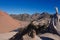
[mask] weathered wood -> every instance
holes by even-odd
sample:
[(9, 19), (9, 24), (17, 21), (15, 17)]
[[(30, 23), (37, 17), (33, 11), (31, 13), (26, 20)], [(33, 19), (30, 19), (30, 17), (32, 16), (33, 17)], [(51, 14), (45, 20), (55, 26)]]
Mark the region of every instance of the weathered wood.
[(60, 15), (58, 13), (58, 8), (56, 8), (56, 13), (53, 17), (52, 22), (54, 27), (59, 35), (60, 35)]

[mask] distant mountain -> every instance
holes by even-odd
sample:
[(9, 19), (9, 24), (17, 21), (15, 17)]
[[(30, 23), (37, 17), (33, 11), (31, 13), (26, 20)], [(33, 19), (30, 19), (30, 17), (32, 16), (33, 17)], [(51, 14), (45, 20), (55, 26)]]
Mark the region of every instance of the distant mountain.
[(12, 15), (9, 15), (15, 19), (23, 21), (27, 21), (31, 20), (31, 16), (28, 14), (18, 14), (20, 15), (10, 14)]
[(21, 14), (15, 15), (17, 14), (11, 14), (10, 16), (14, 18), (15, 19), (23, 21), (29, 21), (36, 20), (40, 19), (44, 17), (48, 17), (49, 19), (50, 16), (51, 15), (46, 12), (42, 12), (44, 13), (39, 14), (41, 13), (36, 13), (31, 15), (27, 14)]
[(40, 13), (34, 13), (36, 14), (32, 14), (31, 17), (32, 20), (38, 20), (40, 17), (41, 16)]

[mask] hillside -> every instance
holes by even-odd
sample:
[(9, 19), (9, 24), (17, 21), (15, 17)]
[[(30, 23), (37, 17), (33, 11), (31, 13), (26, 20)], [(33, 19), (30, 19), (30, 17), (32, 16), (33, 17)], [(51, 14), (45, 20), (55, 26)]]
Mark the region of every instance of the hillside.
[(8, 32), (17, 28), (20, 26), (20, 22), (17, 21), (10, 17), (7, 13), (0, 11), (0, 33), (4, 32)]

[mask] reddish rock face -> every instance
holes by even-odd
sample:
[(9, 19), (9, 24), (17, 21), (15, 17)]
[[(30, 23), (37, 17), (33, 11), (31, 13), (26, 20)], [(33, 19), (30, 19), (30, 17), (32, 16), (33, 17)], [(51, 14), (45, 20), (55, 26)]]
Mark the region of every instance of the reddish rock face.
[(7, 32), (8, 32), (17, 28), (20, 26), (20, 22), (10, 17), (7, 13), (0, 11), (0, 33)]

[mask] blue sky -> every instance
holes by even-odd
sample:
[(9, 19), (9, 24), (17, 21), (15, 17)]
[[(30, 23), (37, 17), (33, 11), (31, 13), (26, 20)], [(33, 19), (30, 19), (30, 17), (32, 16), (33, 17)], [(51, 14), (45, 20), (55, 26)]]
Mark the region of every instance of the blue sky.
[(0, 10), (6, 12), (10, 14), (14, 14), (27, 13), (32, 14), (36, 12), (42, 13), (42, 12), (55, 13), (55, 9), (53, 9), (57, 6), (59, 9), (60, 12), (60, 0), (0, 0)]

